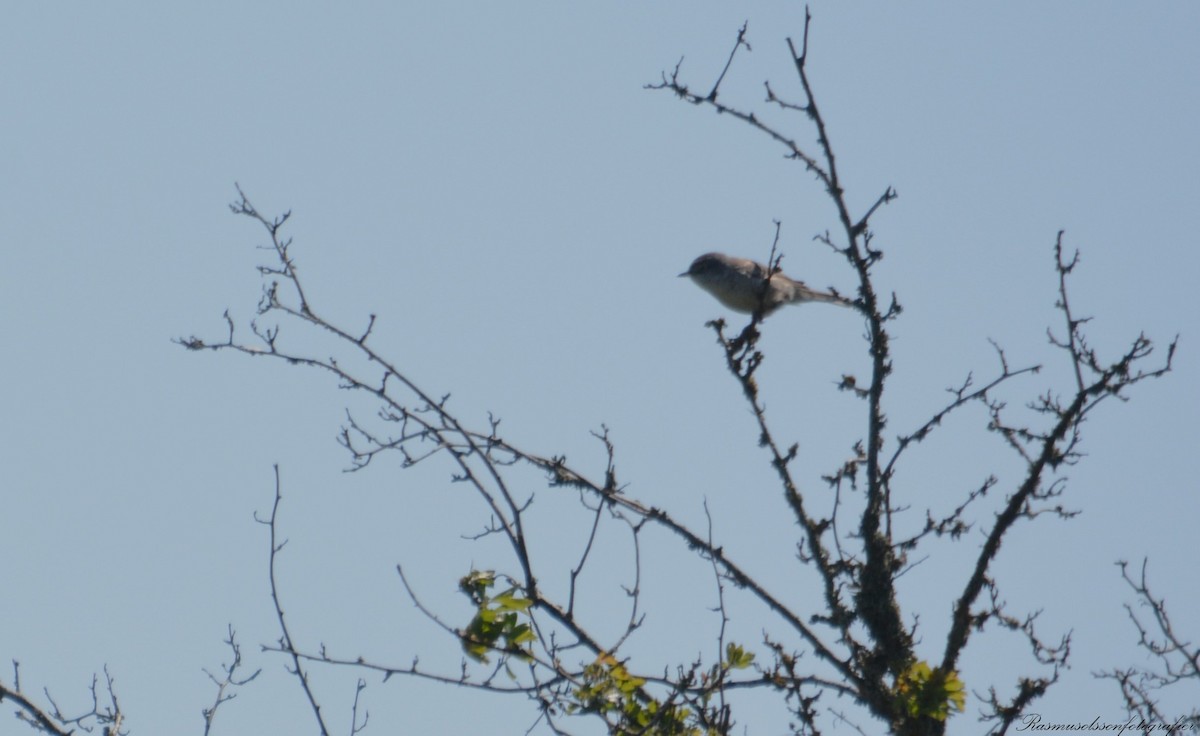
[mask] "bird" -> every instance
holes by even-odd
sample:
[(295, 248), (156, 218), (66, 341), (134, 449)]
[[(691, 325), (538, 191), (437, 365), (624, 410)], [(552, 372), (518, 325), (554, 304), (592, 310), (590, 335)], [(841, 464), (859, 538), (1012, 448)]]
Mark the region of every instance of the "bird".
[(735, 257), (716, 252), (710, 252), (697, 257), (680, 277), (689, 277), (699, 286), (711, 294), (726, 307), (737, 312), (750, 313), (760, 312), (764, 316), (770, 315), (784, 305), (816, 301), (856, 308), (856, 303), (835, 293), (816, 290), (779, 272), (773, 273), (765, 266), (753, 260)]

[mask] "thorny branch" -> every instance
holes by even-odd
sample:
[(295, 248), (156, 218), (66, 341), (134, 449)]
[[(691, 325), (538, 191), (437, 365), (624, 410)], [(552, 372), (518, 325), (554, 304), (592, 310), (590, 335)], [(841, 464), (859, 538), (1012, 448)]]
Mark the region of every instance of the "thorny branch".
[[(278, 514), (282, 500), (282, 487), (278, 465), (274, 465), (274, 484), (275, 488), (274, 501), (269, 516), (263, 520), (255, 516), (256, 521), (268, 527), (270, 544), (269, 561), (269, 576), (271, 596), (281, 634), (278, 643), (278, 650), (289, 654), (291, 659), (290, 673), (296, 676), (312, 711), (322, 736), (329, 736), (330, 731), (325, 722), (321, 708), (311, 686), (309, 674), (304, 668), (302, 658), (298, 656), (292, 635), (287, 624), (277, 580), (277, 557), (288, 541), (278, 539)], [(286, 259), (282, 259), (289, 269), (291, 265)]]
[[(989, 570), (1013, 524), (1046, 513), (1070, 516), (1055, 500), (1065, 491), (1065, 479), (1055, 473), (1078, 459), (1081, 422), (1099, 402), (1170, 370), (1174, 343), (1161, 367), (1142, 369), (1152, 345), (1143, 335), (1115, 362), (1105, 363), (1087, 342), (1067, 297), (1067, 278), (1078, 262), (1063, 257), (1061, 232), (1055, 250), (1065, 336), (1050, 339), (1069, 359), (1077, 380), (1068, 399), (1049, 391), (1030, 405), (1044, 426), (1011, 422), (999, 391), (1014, 379), (1037, 371), (1037, 365), (1013, 370), (999, 347), (1000, 371), (979, 387), (971, 376), (951, 392), (952, 399), (885, 452), (885, 385), (893, 368), (887, 324), (902, 314), (897, 298), (878, 289), (873, 268), (884, 252), (875, 246), (869, 220), (898, 195), (889, 187), (859, 216), (848, 206), (833, 147), (806, 69), (811, 18), (807, 13), (800, 48), (787, 39), (803, 102), (786, 102), (767, 84), (766, 104), (801, 115), (817, 130), (815, 153), (762, 117), (720, 101), (720, 88), (740, 48), (751, 51), (743, 25), (723, 69), (708, 94), (693, 93), (681, 80), (681, 64), (652, 87), (742, 121), (776, 141), (820, 181), (834, 206), (842, 234), (819, 234), (816, 239), (844, 257), (858, 281), (856, 304), (865, 317), (871, 379), (862, 387), (849, 375), (840, 386), (867, 402), (866, 432), (840, 470), (825, 478), (838, 492), (829, 515), (819, 512), (791, 471), (799, 449), (775, 439), (755, 375), (765, 356), (758, 347), (763, 317), (757, 313), (736, 337), (726, 337), (724, 321), (710, 322), (756, 419), (759, 443), (767, 450), (787, 507), (802, 531), (800, 558), (821, 576), (823, 594), (810, 610), (795, 610), (715, 542), (713, 529), (698, 534), (665, 510), (638, 502), (618, 482), (609, 433), (599, 434), (607, 459), (602, 480), (592, 480), (559, 457), (528, 452), (501, 436), (496, 418), (484, 432), (466, 427), (449, 408), (449, 397), (428, 394), (377, 351), (370, 339), (377, 319), (372, 314), (365, 329), (349, 331), (324, 320), (306, 293), (282, 230), (288, 214), (270, 220), (258, 212), (240, 189), (232, 211), (258, 221), (268, 231), (276, 262), (259, 269), (268, 282), (246, 340), (226, 313), (226, 339), (214, 343), (194, 337), (179, 340), (188, 349), (230, 351), (323, 370), (337, 377), (340, 386), (369, 395), (380, 405), (377, 420), (393, 430), (386, 435), (350, 414), (340, 438), (357, 470), (385, 451), (398, 453), (405, 467), (443, 456), (454, 466), (453, 481), (469, 484), (492, 518), (480, 536), (499, 534), (506, 540), (516, 572), (494, 574), (527, 601), (533, 641), (524, 649), (499, 640), (484, 643), (498, 662), (486, 672), (464, 660), (459, 674), (425, 671), (416, 657), (406, 666), (304, 650), (290, 638), (272, 576), (281, 637), (272, 649), (289, 657), (324, 733), (322, 717), (303, 667), (319, 663), (527, 696), (539, 706), (538, 720), (559, 734), (563, 715), (579, 711), (599, 716), (612, 733), (633, 733), (621, 714), (605, 707), (605, 683), (620, 683), (628, 709), (654, 706), (638, 734), (669, 725), (684, 706), (711, 733), (728, 734), (734, 725), (726, 692), (767, 687), (783, 693), (804, 734), (820, 734), (820, 696), (827, 691), (846, 698), (902, 736), (937, 736), (945, 731), (945, 716), (923, 710), (900, 687), (919, 658), (901, 607), (896, 579), (908, 568), (907, 556), (930, 536), (959, 540), (970, 524), (965, 514), (1001, 482), (991, 475), (943, 517), (927, 511), (924, 530), (900, 539), (893, 531), (895, 470), (908, 449), (923, 441), (953, 412), (972, 403), (985, 406), (993, 430), (1026, 461), (1025, 475), (1000, 503), (968, 580), (957, 595), (943, 657), (931, 675), (940, 682), (951, 676), (971, 636), (988, 622), (1024, 633), (1047, 677), (1020, 679), (1015, 697), (1005, 700), (992, 689), (985, 716), (1001, 734), (1055, 681), (1069, 651), (1069, 637), (1048, 645), (1034, 631), (1035, 616), (1009, 615)], [(758, 676), (733, 680), (727, 661), (705, 667), (701, 660), (656, 674), (631, 674), (618, 656), (640, 624), (640, 534), (647, 528), (666, 530), (711, 566), (719, 584), (719, 615), (727, 617), (724, 582), (747, 595), (799, 639), (799, 649), (764, 633), (764, 645), (774, 661), (755, 665)], [(512, 484), (514, 465), (543, 471), (552, 488), (577, 490), (588, 520), (579, 556), (566, 570), (566, 602), (553, 600), (537, 583), (544, 564), (531, 554), (525, 518), (535, 499)], [(629, 620), (616, 638), (595, 636), (575, 602), (579, 576), (589, 562), (599, 526), (615, 521), (628, 527), (635, 558)], [(290, 348), (281, 339), (282, 324), (290, 321), (330, 335), (355, 354), (360, 364)], [(398, 568), (409, 597), (427, 617), (465, 645), (480, 643), (425, 605)], [(279, 489), (271, 516), (272, 570), (282, 544), (276, 542)], [(767, 277), (779, 270), (778, 222)], [(861, 496), (854, 504), (843, 502), (842, 483)], [(835, 723), (848, 722), (842, 709), (827, 708)], [(281, 319), (281, 324), (261, 325), (267, 315)], [(857, 516), (839, 527), (838, 515)]]
[(237, 643), (234, 629), (231, 624), (228, 629), (228, 635), (225, 642), (231, 651), (232, 659), (229, 664), (222, 664), (220, 677), (205, 670), (205, 673), (217, 687), (217, 694), (212, 706), (202, 710), (202, 715), (205, 723), (204, 736), (210, 736), (218, 709), (225, 703), (235, 698), (237, 694), (234, 690), (251, 682), (261, 673), (261, 669), (256, 670), (251, 674), (244, 676), (237, 674), (242, 665), (241, 646)]
[(1186, 640), (1167, 610), (1166, 601), (1151, 591), (1147, 575), (1148, 562), (1143, 560), (1138, 578), (1131, 576), (1128, 561), (1117, 562), (1124, 580), (1137, 597), (1139, 610), (1149, 610), (1148, 618), (1127, 603), (1125, 609), (1138, 634), (1138, 646), (1152, 657), (1155, 667), (1129, 667), (1096, 673), (1097, 677), (1114, 680), (1119, 684), (1127, 713), (1145, 723), (1175, 725), (1178, 733), (1200, 730), (1200, 706), (1194, 706), (1186, 716), (1176, 717), (1163, 711), (1159, 698), (1168, 688), (1181, 690), (1190, 684), (1193, 704), (1200, 701), (1200, 645)]
[(69, 716), (65, 714), (48, 690), (42, 691), (48, 706), (40, 705), (30, 696), (22, 691), (19, 661), (13, 660), (13, 683), (10, 687), (0, 680), (0, 701), (7, 701), (16, 706), (15, 717), (36, 731), (61, 736), (71, 736), (76, 728), (90, 733), (97, 727), (102, 727), (102, 736), (124, 736), (127, 732), (121, 730), (125, 718), (114, 688), (114, 679), (106, 667), (104, 671), (105, 681), (102, 691), (98, 676), (93, 676), (90, 689), (92, 703), (90, 709), (77, 716)]
[[(850, 647), (861, 698), (879, 718), (892, 720), (893, 700), (887, 676), (894, 676), (912, 660), (912, 640), (901, 619), (893, 582), (902, 564), (880, 523), (887, 517), (889, 532), (891, 507), (886, 498), (887, 487), (879, 467), (885, 421), (882, 405), (884, 383), (891, 370), (888, 334), (883, 325), (900, 312), (895, 300), (882, 312), (870, 270), (883, 253), (872, 248), (868, 219), (879, 207), (897, 197), (890, 187), (862, 217), (854, 218), (845, 199), (833, 148), (806, 69), (811, 18), (806, 10), (804, 34), (799, 52), (791, 38), (787, 43), (805, 100), (801, 104), (785, 103), (767, 84), (767, 101), (804, 114), (816, 129), (819, 154), (808, 153), (796, 140), (754, 114), (719, 103), (716, 94), (697, 96), (681, 81), (679, 68), (652, 88), (669, 90), (692, 104), (706, 105), (747, 123), (785, 146), (790, 158), (801, 161), (821, 181), (834, 204), (846, 238), (839, 246), (828, 234), (820, 240), (845, 257), (858, 276), (860, 304), (867, 320), (873, 380), (866, 390), (868, 421), (866, 452), (866, 506), (859, 523), (863, 557), (861, 563), (842, 555), (835, 562), (823, 538), (832, 521), (812, 517), (804, 507), (803, 497), (786, 467), (795, 457), (795, 447), (783, 453), (767, 426), (752, 374), (764, 357), (752, 345), (757, 340), (759, 315), (755, 315), (740, 340), (726, 340), (719, 323), (714, 326), (725, 349), (727, 365), (740, 382), (760, 427), (760, 444), (770, 449), (772, 465), (780, 476), (786, 498), (806, 535), (807, 559), (815, 565), (823, 578), (827, 611), (823, 619), (839, 629), (839, 638)], [(855, 620), (863, 622), (875, 644), (860, 642), (850, 627)], [(850, 587), (858, 589), (851, 609), (842, 598), (841, 591)]]
[[(428, 673), (416, 666), (372, 665), (355, 657), (339, 659), (325, 653), (304, 652), (292, 639), (277, 596), (276, 603), (282, 637), (270, 650), (286, 654), (319, 722), (324, 721), (303, 663), (351, 661), (364, 668), (466, 685), (472, 682), (486, 688), (524, 692), (541, 703), (558, 704), (560, 711), (584, 681), (583, 666), (594, 658), (614, 656), (640, 624), (640, 581), (639, 533), (649, 524), (669, 529), (702, 553), (711, 551), (716, 562), (731, 579), (746, 587), (752, 578), (704, 538), (662, 512), (625, 497), (617, 479), (613, 446), (606, 431), (595, 436), (603, 443), (608, 460), (602, 481), (592, 481), (568, 467), (562, 457), (546, 458), (519, 450), (498, 435), (499, 420), (492, 419), (488, 432), (469, 430), (448, 410), (448, 396), (437, 399), (421, 390), (369, 342), (370, 330), (356, 334), (325, 321), (302, 288), (290, 241), (280, 233), (288, 215), (269, 219), (259, 213), (241, 191), (232, 211), (258, 221), (267, 231), (279, 264), (261, 267), (260, 272), (273, 280), (265, 285), (258, 316), (276, 315), (318, 328), (336, 338), (382, 372), (374, 378), (353, 361), (292, 351), (281, 338), (282, 326), (250, 323), (252, 342), (242, 342), (233, 320), (226, 314), (227, 336), (223, 341), (209, 342), (193, 337), (178, 341), (192, 350), (226, 350), (322, 369), (336, 376), (340, 386), (372, 395), (381, 405), (377, 418), (398, 430), (386, 437), (351, 415), (339, 439), (350, 452), (354, 470), (366, 467), (380, 452), (398, 451), (407, 467), (437, 456), (448, 457), (456, 468), (452, 480), (469, 484), (488, 508), (493, 522), (483, 533), (504, 535), (522, 573), (511, 579), (529, 601), (535, 617), (533, 626), (541, 654), (531, 658), (530, 684), (511, 688), (498, 686), (489, 679), (472, 680), (466, 665), (460, 675)], [(575, 580), (590, 558), (591, 543), (585, 544), (572, 572), (571, 595), (564, 604), (543, 595), (536, 579), (535, 562), (528, 550), (524, 516), (532, 504), (532, 495), (514, 493), (505, 477), (509, 468), (518, 462), (548, 473), (552, 485), (577, 488), (595, 526), (608, 518), (629, 527), (635, 558), (632, 585), (625, 589), (631, 600), (630, 618), (617, 639), (603, 643), (589, 632), (574, 607)], [(827, 649), (794, 612), (757, 585), (750, 586), (783, 619), (807, 632), (825, 658), (840, 666), (844, 658)], [(712, 685), (687, 686), (668, 696), (701, 710)], [(260, 520), (272, 527), (272, 570), (283, 543), (276, 540), (275, 516), (280, 498), (277, 487), (276, 505), (267, 519)], [(562, 654), (578, 647), (591, 654), (575, 666), (567, 664)], [(447, 633), (463, 638), (463, 630), (441, 623)], [(289, 302), (284, 295), (289, 284), (295, 299)], [(438, 620), (432, 611), (421, 607), (431, 619)], [(419, 600), (404, 581), (414, 601)], [(512, 652), (497, 650), (506, 657)]]
[[(976, 389), (972, 376), (952, 392), (953, 399), (912, 432), (898, 437), (894, 451), (884, 460), (884, 388), (892, 369), (886, 324), (902, 312), (894, 295), (885, 305), (876, 289), (872, 268), (884, 253), (873, 245), (869, 219), (897, 195), (890, 187), (860, 217), (853, 216), (844, 196), (833, 147), (807, 71), (811, 17), (806, 11), (804, 33), (799, 52), (791, 38), (787, 42), (802, 94), (801, 103), (786, 101), (767, 82), (766, 103), (804, 115), (816, 129), (817, 153), (806, 151), (795, 137), (756, 114), (719, 101), (718, 89), (729, 64), (707, 96), (695, 93), (681, 79), (681, 64), (649, 89), (668, 90), (684, 100), (745, 122), (784, 146), (788, 157), (801, 162), (823, 185), (835, 208), (844, 238), (839, 242), (827, 232), (815, 238), (844, 256), (859, 279), (859, 304), (866, 317), (872, 380), (862, 389), (852, 376), (844, 376), (839, 386), (868, 401), (868, 422), (865, 444), (856, 445), (854, 457), (825, 480), (836, 490), (833, 512), (827, 519), (811, 515), (787, 466), (797, 458), (796, 444), (783, 452), (768, 426), (754, 375), (765, 356), (756, 348), (762, 315), (756, 314), (737, 338), (726, 338), (722, 320), (711, 323), (725, 352), (727, 367), (738, 380), (759, 426), (759, 444), (766, 448), (808, 545), (803, 560), (812, 563), (824, 581), (826, 613), (822, 619), (840, 629), (839, 638), (855, 653), (851, 663), (861, 702), (899, 733), (941, 733), (944, 722), (908, 723), (895, 710), (890, 683), (917, 659), (911, 634), (903, 624), (895, 580), (905, 570), (906, 555), (930, 534), (958, 539), (969, 526), (963, 514), (999, 482), (991, 476), (941, 521), (928, 512), (924, 531), (897, 541), (893, 531), (892, 482), (897, 464), (909, 447), (924, 440), (951, 413), (968, 404), (983, 403), (991, 416), (990, 426), (1028, 462), (1026, 478), (1010, 493), (989, 532), (971, 575), (957, 599), (940, 671), (952, 673), (971, 633), (991, 620), (1026, 633), (1037, 661), (1052, 668), (1050, 678), (1023, 678), (1017, 696), (1005, 704), (993, 696), (991, 716), (1000, 732), (1052, 683), (1069, 650), (1069, 638), (1056, 645), (1045, 645), (1034, 632), (1032, 616), (1023, 622), (1005, 613), (988, 573), (1005, 535), (1019, 519), (1031, 519), (1048, 511), (1068, 519), (1073, 513), (1046, 502), (1062, 494), (1065, 480), (1051, 477), (1061, 464), (1077, 461), (1081, 422), (1098, 403), (1145, 379), (1169, 372), (1176, 343), (1169, 344), (1165, 363), (1154, 369), (1133, 368), (1152, 353), (1149, 340), (1140, 334), (1126, 353), (1107, 366), (1089, 345), (1081, 329), (1089, 319), (1075, 317), (1068, 298), (1067, 281), (1079, 258), (1064, 259), (1061, 232), (1055, 246), (1055, 265), (1059, 278), (1059, 309), (1066, 322), (1066, 337), (1050, 336), (1051, 343), (1067, 352), (1076, 380), (1073, 400), (1063, 402), (1048, 392), (1031, 407), (1052, 420), (1050, 427), (1039, 430), (1006, 423), (1004, 402), (995, 396), (1001, 386), (1024, 374), (1037, 373), (1040, 365), (1012, 370), (998, 345), (1001, 368), (997, 376)], [(843, 481), (857, 488), (861, 471), (866, 499), (858, 517), (858, 551), (849, 551), (838, 525)], [(800, 702), (794, 712), (814, 731), (811, 708)], [(983, 589), (990, 590), (990, 605), (973, 609)], [(852, 607), (845, 606), (840, 591), (857, 590)], [(864, 624), (870, 640), (861, 640), (852, 622)], [(745, 27), (739, 33), (734, 52), (747, 41)]]

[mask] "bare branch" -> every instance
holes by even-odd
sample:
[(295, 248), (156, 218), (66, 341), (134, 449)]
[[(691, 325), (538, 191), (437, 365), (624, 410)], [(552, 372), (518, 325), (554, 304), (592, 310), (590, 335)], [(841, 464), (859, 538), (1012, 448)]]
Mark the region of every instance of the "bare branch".
[[(1175, 717), (1163, 712), (1158, 696), (1168, 688), (1178, 689), (1190, 683), (1196, 693), (1200, 693), (1200, 646), (1185, 640), (1168, 613), (1165, 600), (1151, 591), (1147, 576), (1148, 560), (1143, 560), (1138, 578), (1131, 577), (1127, 561), (1118, 561), (1122, 577), (1136, 595), (1139, 609), (1149, 609), (1149, 624), (1127, 603), (1125, 609), (1139, 636), (1138, 646), (1153, 658), (1156, 666), (1118, 669), (1095, 673), (1096, 677), (1115, 680), (1118, 684), (1128, 713), (1146, 723), (1172, 725), (1180, 732), (1200, 729), (1200, 708), (1195, 707), (1185, 716)], [(1190, 697), (1191, 702), (1197, 702), (1197, 697)]]
[(17, 706), (17, 718), (24, 721), (34, 729), (61, 736), (68, 736), (72, 731), (60, 726), (59, 722), (46, 710), (21, 691), (20, 679), (19, 662), (13, 659), (14, 683), (11, 687), (0, 681), (0, 700), (6, 699)]
[(237, 643), (234, 629), (230, 623), (225, 642), (230, 649), (233, 657), (230, 663), (221, 665), (222, 672), (220, 678), (205, 669), (205, 673), (217, 687), (217, 694), (211, 707), (203, 708), (202, 713), (205, 723), (204, 736), (210, 735), (218, 709), (225, 703), (235, 698), (237, 693), (231, 691), (253, 681), (261, 672), (261, 668), (246, 676), (241, 676), (237, 674), (242, 665), (241, 646)]
[[(290, 657), (292, 664), (289, 672), (297, 677), (322, 735), (329, 736), (330, 732), (324, 720), (321, 708), (311, 687), (308, 674), (287, 625), (277, 582), (276, 569), (278, 554), (286, 544), (287, 540), (278, 540), (278, 513), (282, 500), (281, 483), (279, 467), (274, 465), (275, 493), (274, 500), (270, 514), (266, 519), (260, 519), (255, 515), (256, 521), (269, 527), (270, 544), (269, 569), (270, 591), (281, 633), (278, 646), (274, 651), (284, 652)], [(264, 650), (271, 650), (264, 646)]]

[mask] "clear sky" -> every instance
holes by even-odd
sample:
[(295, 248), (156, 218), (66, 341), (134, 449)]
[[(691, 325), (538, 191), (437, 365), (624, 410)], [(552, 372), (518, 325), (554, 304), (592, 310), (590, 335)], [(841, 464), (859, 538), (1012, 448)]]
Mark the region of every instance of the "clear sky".
[[(236, 180), (264, 213), (293, 210), (289, 233), (315, 305), (350, 327), (377, 313), (376, 347), (481, 428), (492, 410), (512, 441), (602, 474), (603, 458), (589, 431), (608, 424), (628, 493), (701, 526), (707, 498), (717, 540), (801, 602), (809, 589), (792, 556), (795, 539), (744, 403), (704, 321), (729, 314), (677, 274), (707, 249), (765, 259), (778, 218), (789, 274), (849, 292), (853, 274), (812, 237), (838, 223), (813, 178), (748, 126), (642, 88), (683, 57), (683, 79), (706, 89), (746, 19), (753, 52), (739, 57), (723, 88), (726, 103), (762, 109), (762, 81), (797, 98), (784, 39), (802, 32), (800, 3), (397, 3), (8, 3), (0, 31), (0, 306), (3, 328), (0, 554), (0, 662), (19, 658), (28, 691), (49, 687), (66, 709), (84, 707), (91, 675), (107, 662), (135, 733), (198, 733), (214, 691), (202, 672), (228, 659), (221, 640), (232, 621), (260, 678), (220, 713), (219, 734), (312, 733), (298, 687), (258, 645), (276, 638), (266, 585), (266, 536), (251, 514), (269, 508), (273, 462), (284, 474), (282, 585), (300, 643), (391, 662), (457, 666), (457, 651), (407, 603), (393, 567), (402, 562), (430, 602), (465, 623), (469, 613), (453, 586), (472, 564), (503, 569), (510, 561), (460, 539), (488, 521), (438, 466), (401, 472), (394, 461), (352, 476), (335, 438), (348, 398), (325, 377), (273, 363), (182, 350), (174, 336), (222, 337), (224, 309), (241, 322), (254, 315), (264, 232), (228, 211)], [(1190, 2), (814, 3), (811, 72), (853, 207), (865, 207), (891, 184), (901, 197), (875, 215), (880, 285), (901, 300), (889, 410), (894, 434), (918, 425), (968, 373), (994, 371), (993, 337), (1016, 364), (1048, 363), (1007, 395), (1014, 407), (1069, 378), (1044, 329), (1058, 325), (1051, 248), (1058, 230), (1083, 253), (1072, 295), (1102, 356), (1116, 356), (1142, 329), (1161, 346), (1182, 332), (1176, 372), (1100, 410), (1085, 426), (1085, 462), (1072, 470), (1065, 504), (1085, 512), (1070, 523), (1044, 517), (1012, 534), (994, 571), (1014, 612), (1041, 610), (1044, 637), (1074, 631), (1073, 666), (1037, 709), (1049, 720), (1120, 716), (1115, 686), (1091, 679), (1093, 670), (1144, 663), (1121, 603), (1131, 599), (1112, 562), (1150, 556), (1152, 581), (1184, 623), (1200, 606), (1195, 537), (1200, 370), (1195, 358), (1200, 90), (1200, 5)], [(862, 405), (832, 387), (839, 375), (868, 371), (861, 321), (849, 311), (813, 304), (769, 319), (761, 385), (778, 434), (800, 444), (800, 478), (813, 495), (862, 434)], [(648, 623), (635, 647), (654, 668), (709, 652), (716, 625), (711, 577), (664, 537), (652, 539), (645, 559)], [(523, 732), (536, 715), (526, 701), (368, 677), (369, 733)], [(946, 506), (994, 471), (1010, 489), (1019, 469), (971, 410), (917, 452), (898, 478), (915, 509)], [(940, 654), (951, 598), (980, 540), (977, 533), (906, 575), (904, 599), (932, 659)], [(967, 686), (1010, 693), (1015, 673), (1038, 674), (1019, 639), (991, 633), (963, 663)], [(526, 486), (564, 516), (544, 522), (548, 549), (574, 550), (587, 527), (532, 476)], [(336, 724), (348, 723), (354, 672), (319, 671), (322, 703)], [(769, 706), (739, 714), (748, 734), (782, 733), (787, 719)], [(620, 594), (599, 579), (591, 602), (600, 618), (626, 616)], [(739, 603), (736, 637), (756, 644), (766, 622)], [(950, 733), (978, 734), (974, 695)], [(614, 535), (614, 576), (629, 568)], [(796, 118), (795, 137), (810, 145), (815, 136)], [(23, 733), (6, 715), (0, 733)]]

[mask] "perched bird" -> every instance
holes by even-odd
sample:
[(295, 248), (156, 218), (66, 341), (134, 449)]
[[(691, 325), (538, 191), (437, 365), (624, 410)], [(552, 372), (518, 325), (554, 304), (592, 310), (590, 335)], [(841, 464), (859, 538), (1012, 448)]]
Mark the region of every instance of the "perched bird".
[(723, 305), (737, 312), (750, 313), (760, 310), (765, 317), (786, 304), (796, 304), (813, 301), (831, 303), (849, 307), (856, 307), (854, 302), (836, 294), (815, 290), (781, 273), (771, 274), (768, 282), (768, 268), (750, 259), (738, 258), (714, 252), (698, 256), (680, 277), (689, 277), (699, 286), (717, 298)]

